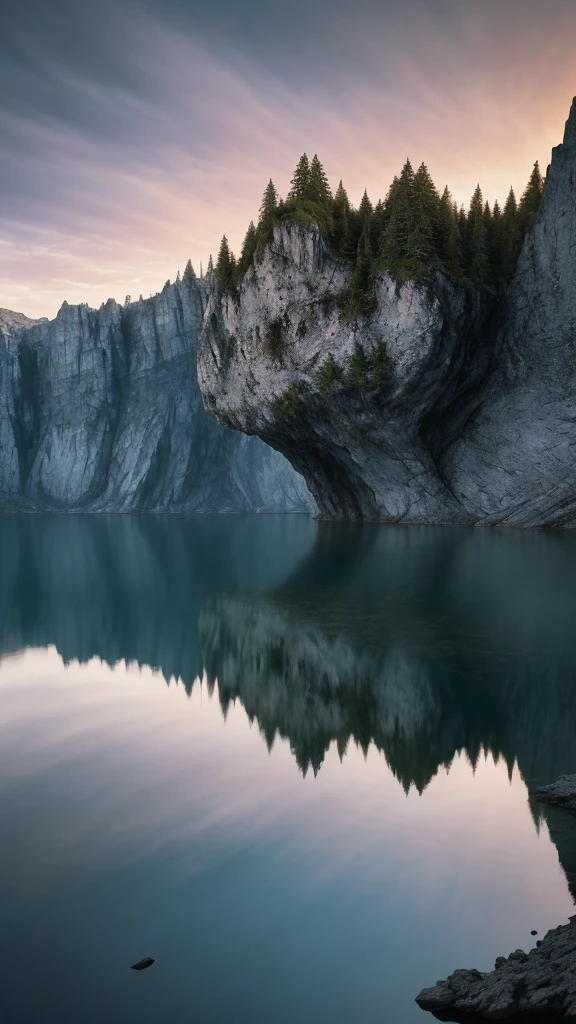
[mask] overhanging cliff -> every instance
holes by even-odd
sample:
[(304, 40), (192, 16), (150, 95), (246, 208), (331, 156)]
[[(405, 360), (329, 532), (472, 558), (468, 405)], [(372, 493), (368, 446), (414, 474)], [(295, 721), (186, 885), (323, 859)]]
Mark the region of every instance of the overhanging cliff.
[(206, 407), (220, 422), (260, 437), (285, 455), (305, 478), (324, 517), (395, 522), (466, 523), (481, 525), (576, 526), (576, 339), (576, 285), (571, 258), (576, 241), (576, 102), (567, 125), (564, 143), (554, 151), (537, 220), (526, 237), (514, 280), (504, 294), (452, 284), (438, 273), (431, 284), (396, 283), (388, 273), (381, 273), (376, 281), (375, 310), (371, 315), (351, 317), (340, 300), (350, 283), (351, 270), (335, 258), (318, 231), (288, 221), (276, 225), (272, 242), (248, 271), (237, 293), (209, 294), (199, 355), (199, 379)]

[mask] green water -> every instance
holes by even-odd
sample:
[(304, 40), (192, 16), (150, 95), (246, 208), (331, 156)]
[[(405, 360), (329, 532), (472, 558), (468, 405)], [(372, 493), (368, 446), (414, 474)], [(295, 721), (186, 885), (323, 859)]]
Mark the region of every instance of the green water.
[[(576, 769), (576, 537), (568, 534), (318, 524), (303, 516), (0, 516), (0, 1019), (3, 1024), (63, 1024), (219, 1022), (383, 1022), (407, 1024), (428, 1019), (413, 1002), (418, 991), (461, 965), (489, 969), (495, 959), (568, 919), (576, 892), (576, 830), (572, 817), (529, 803), (527, 786)], [(157, 958), (150, 970), (134, 973), (129, 966), (146, 955)]]

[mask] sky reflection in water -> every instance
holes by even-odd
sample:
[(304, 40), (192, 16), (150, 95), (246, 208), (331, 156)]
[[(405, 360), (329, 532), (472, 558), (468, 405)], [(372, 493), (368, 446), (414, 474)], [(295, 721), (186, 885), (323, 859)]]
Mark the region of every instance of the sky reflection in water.
[[(6, 1022), (149, 1021), (425, 1021), (413, 1000), (419, 989), (459, 966), (490, 967), (495, 956), (532, 943), (530, 932), (561, 924), (573, 909), (567, 882), (576, 868), (576, 829), (549, 809), (537, 832), (522, 777), (543, 780), (576, 768), (576, 726), (571, 615), (576, 546), (570, 537), (447, 530), (333, 528), (301, 517), (4, 517), (0, 522), (0, 563), (2, 576), (0, 694), (0, 894), (4, 919), (0, 947), (7, 984), (0, 990), (0, 1013)], [(140, 976), (127, 968), (146, 954), (158, 961)], [(167, 687), (162, 673), (183, 678)]]

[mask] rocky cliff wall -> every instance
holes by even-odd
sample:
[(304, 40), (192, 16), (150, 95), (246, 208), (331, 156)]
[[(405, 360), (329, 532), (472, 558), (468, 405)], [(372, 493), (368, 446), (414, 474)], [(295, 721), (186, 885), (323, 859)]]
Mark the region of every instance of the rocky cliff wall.
[(203, 283), (192, 280), (167, 286), (158, 296), (121, 307), (112, 299), (98, 310), (64, 304), (54, 320), (25, 325), (6, 318), (0, 336), (0, 509), (110, 511), (308, 511), (313, 505), (303, 481), (282, 457), (257, 440), (244, 437), (216, 424), (204, 411), (196, 377), (196, 349), (205, 302)]
[(576, 238), (576, 102), (567, 125), (564, 143), (554, 151), (539, 215), (525, 242), (514, 281), (505, 296), (456, 286), (437, 275), (432, 285), (397, 284), (384, 272), (376, 282), (376, 309), (372, 316), (350, 318), (340, 300), (350, 282), (350, 271), (333, 257), (318, 231), (282, 222), (260, 261), (248, 271), (237, 295), (210, 294), (199, 356), (199, 378), (207, 410), (226, 424), (259, 436), (283, 453), (305, 478), (326, 518), (413, 522), (532, 526), (576, 526), (576, 411), (575, 348), (576, 288), (572, 256)]

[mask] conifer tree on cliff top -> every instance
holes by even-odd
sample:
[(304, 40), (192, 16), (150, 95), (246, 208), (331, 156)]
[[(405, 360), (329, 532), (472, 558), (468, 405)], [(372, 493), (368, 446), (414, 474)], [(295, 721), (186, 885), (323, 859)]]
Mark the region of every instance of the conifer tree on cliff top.
[(395, 273), (401, 273), (406, 263), (409, 250), (409, 242), (413, 224), (412, 204), (414, 181), (414, 173), (410, 160), (407, 160), (399, 177), (395, 177), (388, 194), (386, 201), (386, 208), (389, 218), (389, 222), (382, 240), (380, 255), (383, 266)]
[(270, 179), (264, 193), (260, 209), (260, 220), (263, 220), (266, 216), (273, 215), (278, 205), (278, 193), (272, 179)]
[(192, 281), (195, 279), (195, 275), (190, 258), (186, 264), (182, 279), (185, 281)]
[(218, 257), (215, 270), (217, 289), (222, 293), (231, 290), (235, 284), (235, 270), (236, 262), (234, 257), (230, 250), (226, 236), (223, 236), (219, 251)]
[(326, 174), (322, 165), (316, 153), (311, 161), (307, 193), (306, 198), (310, 201), (325, 207), (329, 207), (332, 197), (331, 192)]
[(240, 258), (238, 262), (236, 276), (238, 281), (241, 281), (247, 271), (252, 264), (256, 253), (258, 240), (257, 231), (253, 221), (251, 221), (248, 228), (242, 247)]
[(411, 207), (412, 213), (412, 223), (408, 243), (408, 258), (411, 264), (423, 268), (424, 272), (430, 268), (435, 254), (436, 246), (436, 238), (440, 198), (426, 166), (423, 162), (413, 178)]
[(466, 247), (466, 263), (467, 275), (472, 282), (479, 283), (486, 283), (489, 279), (489, 267), (487, 249), (487, 235), (484, 217), (484, 204), (480, 185), (478, 185), (473, 193), (468, 217)]
[(519, 210), (519, 223), (522, 232), (526, 232), (533, 224), (541, 202), (544, 184), (538, 161), (536, 161), (529, 181), (520, 201)]
[(291, 181), (291, 187), (288, 196), (288, 200), (306, 199), (308, 196), (308, 192), (310, 181), (311, 170), (309, 161), (306, 152), (301, 157), (298, 163)]
[(498, 273), (498, 283), (506, 283), (512, 279), (517, 261), (521, 243), (521, 236), (517, 203), (513, 188), (511, 188), (505, 204), (502, 216), (500, 236), (500, 250), (497, 255)]
[(439, 201), (437, 231), (438, 253), (440, 267), (450, 278), (458, 280), (462, 275), (462, 251), (460, 231), (458, 221), (458, 211), (453, 201), (447, 185)]
[(350, 235), (350, 221), (349, 221), (351, 209), (349, 198), (341, 180), (335, 193), (332, 205), (333, 229), (331, 240), (336, 252), (343, 254), (347, 253), (348, 246)]

